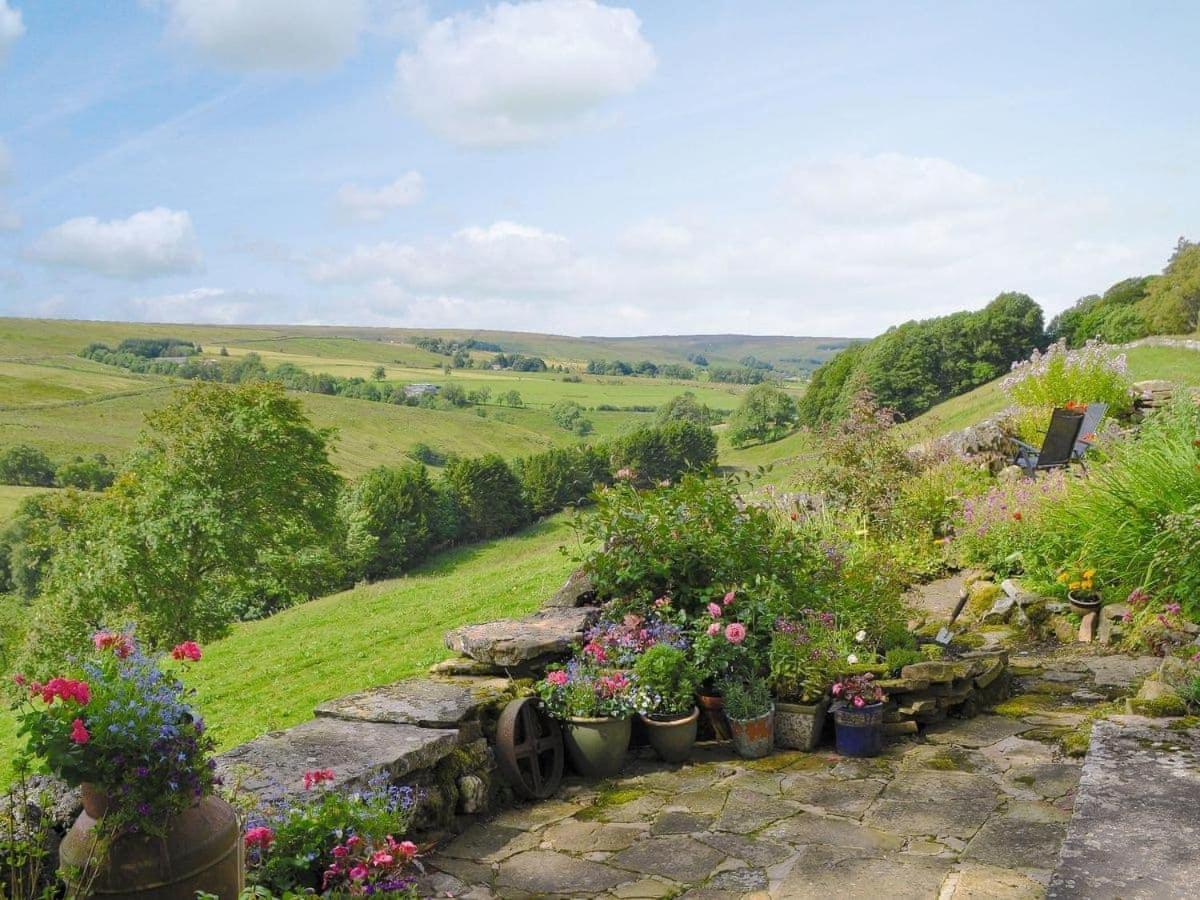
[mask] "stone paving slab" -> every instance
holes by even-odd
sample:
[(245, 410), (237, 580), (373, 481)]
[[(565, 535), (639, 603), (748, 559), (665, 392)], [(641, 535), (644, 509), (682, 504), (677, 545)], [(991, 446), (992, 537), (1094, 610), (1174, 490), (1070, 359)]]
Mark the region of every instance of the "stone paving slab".
[(243, 791), (270, 802), (302, 794), (304, 771), (330, 768), (334, 773), (333, 787), (361, 784), (374, 775), (386, 771), (398, 779), (411, 772), (431, 767), (454, 750), (459, 744), (458, 730), (423, 728), (407, 725), (347, 721), (329, 718), (317, 718), (284, 731), (271, 732), (219, 756), (217, 770), (227, 785), (238, 784)]
[(1173, 731), (1166, 721), (1129, 716), (1096, 723), (1075, 804), (1075, 813), (1047, 894), (1054, 900), (1098, 900), (1195, 896), (1200, 890), (1200, 856), (1195, 852), (1200, 836), (1200, 730)]
[(352, 694), (320, 704), (314, 711), (317, 716), (360, 721), (416, 725), (429, 728), (455, 728), (465, 721), (476, 717), (481, 708), (498, 702), (511, 692), (511, 681), (503, 678), (413, 678)]

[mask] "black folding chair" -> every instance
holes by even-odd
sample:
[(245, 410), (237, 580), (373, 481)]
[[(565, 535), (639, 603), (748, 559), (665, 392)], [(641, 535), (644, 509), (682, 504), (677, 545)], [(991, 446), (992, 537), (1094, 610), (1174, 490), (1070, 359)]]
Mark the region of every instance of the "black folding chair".
[(1079, 411), (1063, 408), (1055, 408), (1040, 450), (1020, 440), (1014, 440), (1018, 447), (1015, 464), (1019, 466), (1031, 477), (1038, 471), (1044, 471), (1067, 466), (1074, 455), (1076, 443), (1079, 438), (1085, 414)]

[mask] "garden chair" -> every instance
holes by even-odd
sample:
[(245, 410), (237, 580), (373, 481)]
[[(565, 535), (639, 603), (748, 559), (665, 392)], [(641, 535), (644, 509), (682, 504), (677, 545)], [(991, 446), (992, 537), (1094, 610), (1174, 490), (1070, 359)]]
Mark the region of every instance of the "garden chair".
[(1076, 444), (1080, 435), (1084, 416), (1084, 412), (1063, 408), (1055, 408), (1040, 449), (1019, 440), (1014, 439), (1019, 448), (1014, 463), (1020, 466), (1030, 478), (1038, 471), (1044, 471), (1067, 466), (1074, 457)]
[(1086, 406), (1081, 424), (1079, 437), (1076, 441), (1073, 452), (1073, 457), (1082, 463), (1084, 455), (1091, 446), (1096, 429), (1106, 413), (1108, 408), (1108, 404), (1102, 403), (1091, 403)]

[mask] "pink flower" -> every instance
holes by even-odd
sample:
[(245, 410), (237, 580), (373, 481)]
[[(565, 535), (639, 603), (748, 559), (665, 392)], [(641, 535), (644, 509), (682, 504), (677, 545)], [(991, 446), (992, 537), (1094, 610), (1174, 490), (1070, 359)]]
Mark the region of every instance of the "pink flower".
[(721, 628), (720, 624), (716, 622), (712, 622), (707, 629), (707, 635), (716, 637), (721, 632)]
[(717, 603), (708, 603), (707, 609), (711, 617), (715, 619), (721, 617), (722, 613), (722, 609)]
[(384, 851), (377, 851), (371, 855), (371, 865), (378, 867), (390, 865), (394, 861), (394, 857), (390, 854)]
[(82, 745), (88, 743), (90, 736), (81, 718), (76, 718), (72, 723), (72, 728), (70, 734), (70, 738), (75, 744)]
[(26, 677), (23, 673), (17, 672), (12, 677), (13, 682), (18, 686), (22, 687), (26, 685), (27, 681)]
[(566, 671), (562, 670), (556, 670), (547, 674), (546, 679), (550, 684), (561, 687), (568, 683), (569, 677)]
[(347, 840), (345, 845), (349, 848), (355, 848), (363, 843), (363, 839), (357, 835), (352, 835)]
[(331, 852), (335, 858), (345, 858), (349, 852), (345, 846), (341, 845), (336, 845)]
[(659, 609), (662, 609), (670, 605), (670, 599), (664, 596), (657, 598), (654, 602), (654, 606)]
[(726, 638), (730, 643), (739, 644), (746, 638), (746, 628), (742, 623), (734, 622), (727, 626), (725, 633)]
[(351, 879), (357, 881), (362, 881), (366, 879), (369, 873), (367, 868), (364, 865), (360, 864), (349, 870), (348, 874)]
[(843, 689), (843, 685), (839, 682), (832, 684), (831, 692), (835, 697), (840, 695)]
[(417, 846), (411, 841), (406, 840), (399, 843), (395, 848), (397, 852), (401, 857), (403, 861), (408, 861), (416, 857), (417, 853)]
[(735, 591), (729, 591), (724, 595), (723, 602), (724, 605), (727, 606), (731, 605), (735, 599)]
[(335, 777), (333, 769), (322, 769), (306, 771), (303, 776), (303, 780), (305, 789), (309, 790), (316, 786), (326, 782), (331, 782)]
[(856, 695), (853, 699), (853, 705), (860, 708), (866, 705), (864, 698), (860, 695)]
[[(244, 836), (244, 843), (247, 848), (251, 848), (266, 849), (273, 843), (275, 836), (271, 828), (260, 826), (247, 830)], [(337, 855), (336, 851), (340, 848), (334, 848), (334, 855)]]
[(624, 467), (617, 470), (614, 474), (614, 478), (618, 480), (632, 480), (635, 476), (634, 471), (628, 467)]
[(98, 650), (111, 649), (118, 658), (125, 659), (133, 653), (134, 649), (133, 643), (130, 637), (124, 634), (102, 631), (96, 633), (93, 638), (94, 647)]
[(171, 657), (177, 660), (200, 661), (202, 654), (201, 649), (197, 643), (193, 641), (186, 641), (177, 645), (171, 650)]

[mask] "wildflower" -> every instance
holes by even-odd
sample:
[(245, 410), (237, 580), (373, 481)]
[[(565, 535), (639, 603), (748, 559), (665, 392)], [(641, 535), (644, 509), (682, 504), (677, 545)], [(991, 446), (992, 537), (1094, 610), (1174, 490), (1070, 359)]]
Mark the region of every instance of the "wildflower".
[(711, 602), (707, 605), (707, 609), (711, 617), (715, 619), (721, 617), (722, 613), (722, 609), (718, 604)]
[(25, 686), (27, 682), (26, 677), (23, 673), (17, 672), (12, 677), (13, 682), (18, 686), (21, 687)]
[(394, 860), (393, 856), (385, 851), (377, 851), (371, 855), (371, 864), (376, 867), (385, 866), (392, 864)]
[(1143, 605), (1150, 599), (1148, 593), (1140, 587), (1133, 590), (1128, 596), (1126, 601), (1130, 606), (1137, 607)]
[(734, 602), (735, 598), (735, 592), (731, 590), (724, 595), (723, 602), (723, 606), (729, 606)]
[(1168, 615), (1178, 615), (1181, 611), (1181, 606), (1177, 603), (1173, 602), (1165, 605), (1164, 609)]
[(635, 475), (634, 471), (628, 467), (624, 467), (617, 470), (614, 474), (614, 478), (618, 480), (624, 480), (628, 481), (634, 479)]
[(81, 718), (76, 718), (72, 723), (72, 728), (70, 734), (70, 738), (75, 744), (82, 745), (88, 743), (90, 736)]
[(866, 640), (867, 634), (865, 630), (859, 630), (856, 634), (854, 638), (855, 642), (861, 643)]
[(304, 788), (308, 790), (323, 783), (332, 781), (335, 776), (333, 770), (327, 768), (323, 769), (306, 771), (303, 776)]
[(129, 636), (124, 634), (104, 631), (99, 631), (93, 637), (93, 644), (97, 650), (104, 650), (111, 649), (118, 658), (125, 659), (132, 655), (134, 648), (132, 640)]
[(655, 608), (659, 609), (663, 609), (669, 606), (671, 601), (668, 597), (663, 596), (656, 599), (654, 603)]
[(1023, 517), (1022, 511), (1018, 510), (1012, 514), (1012, 518), (1016, 521), (1022, 521)]
[(363, 865), (359, 864), (349, 870), (348, 874), (351, 879), (357, 881), (362, 881), (366, 879), (369, 873), (367, 868)]
[[(259, 826), (247, 830), (244, 836), (244, 843), (247, 848), (255, 848), (261, 850), (267, 849), (274, 842), (275, 836), (273, 830), (265, 826)], [(342, 849), (344, 853), (344, 848), (334, 847), (334, 856), (338, 855), (337, 850)]]
[(707, 629), (707, 634), (710, 636), (715, 636), (721, 633), (721, 628), (720, 624), (716, 622), (712, 622)]
[(735, 622), (728, 625), (725, 631), (726, 638), (730, 643), (739, 644), (745, 639), (747, 633), (744, 624)]
[(193, 641), (186, 641), (177, 645), (171, 650), (171, 657), (177, 660), (200, 661), (202, 654), (201, 649), (197, 643)]
[(569, 677), (566, 671), (562, 670), (556, 670), (547, 674), (546, 679), (549, 683), (559, 687), (565, 686), (568, 683)]
[(849, 654), (847, 657), (847, 662), (851, 665), (858, 664), (859, 660), (856, 654)]

